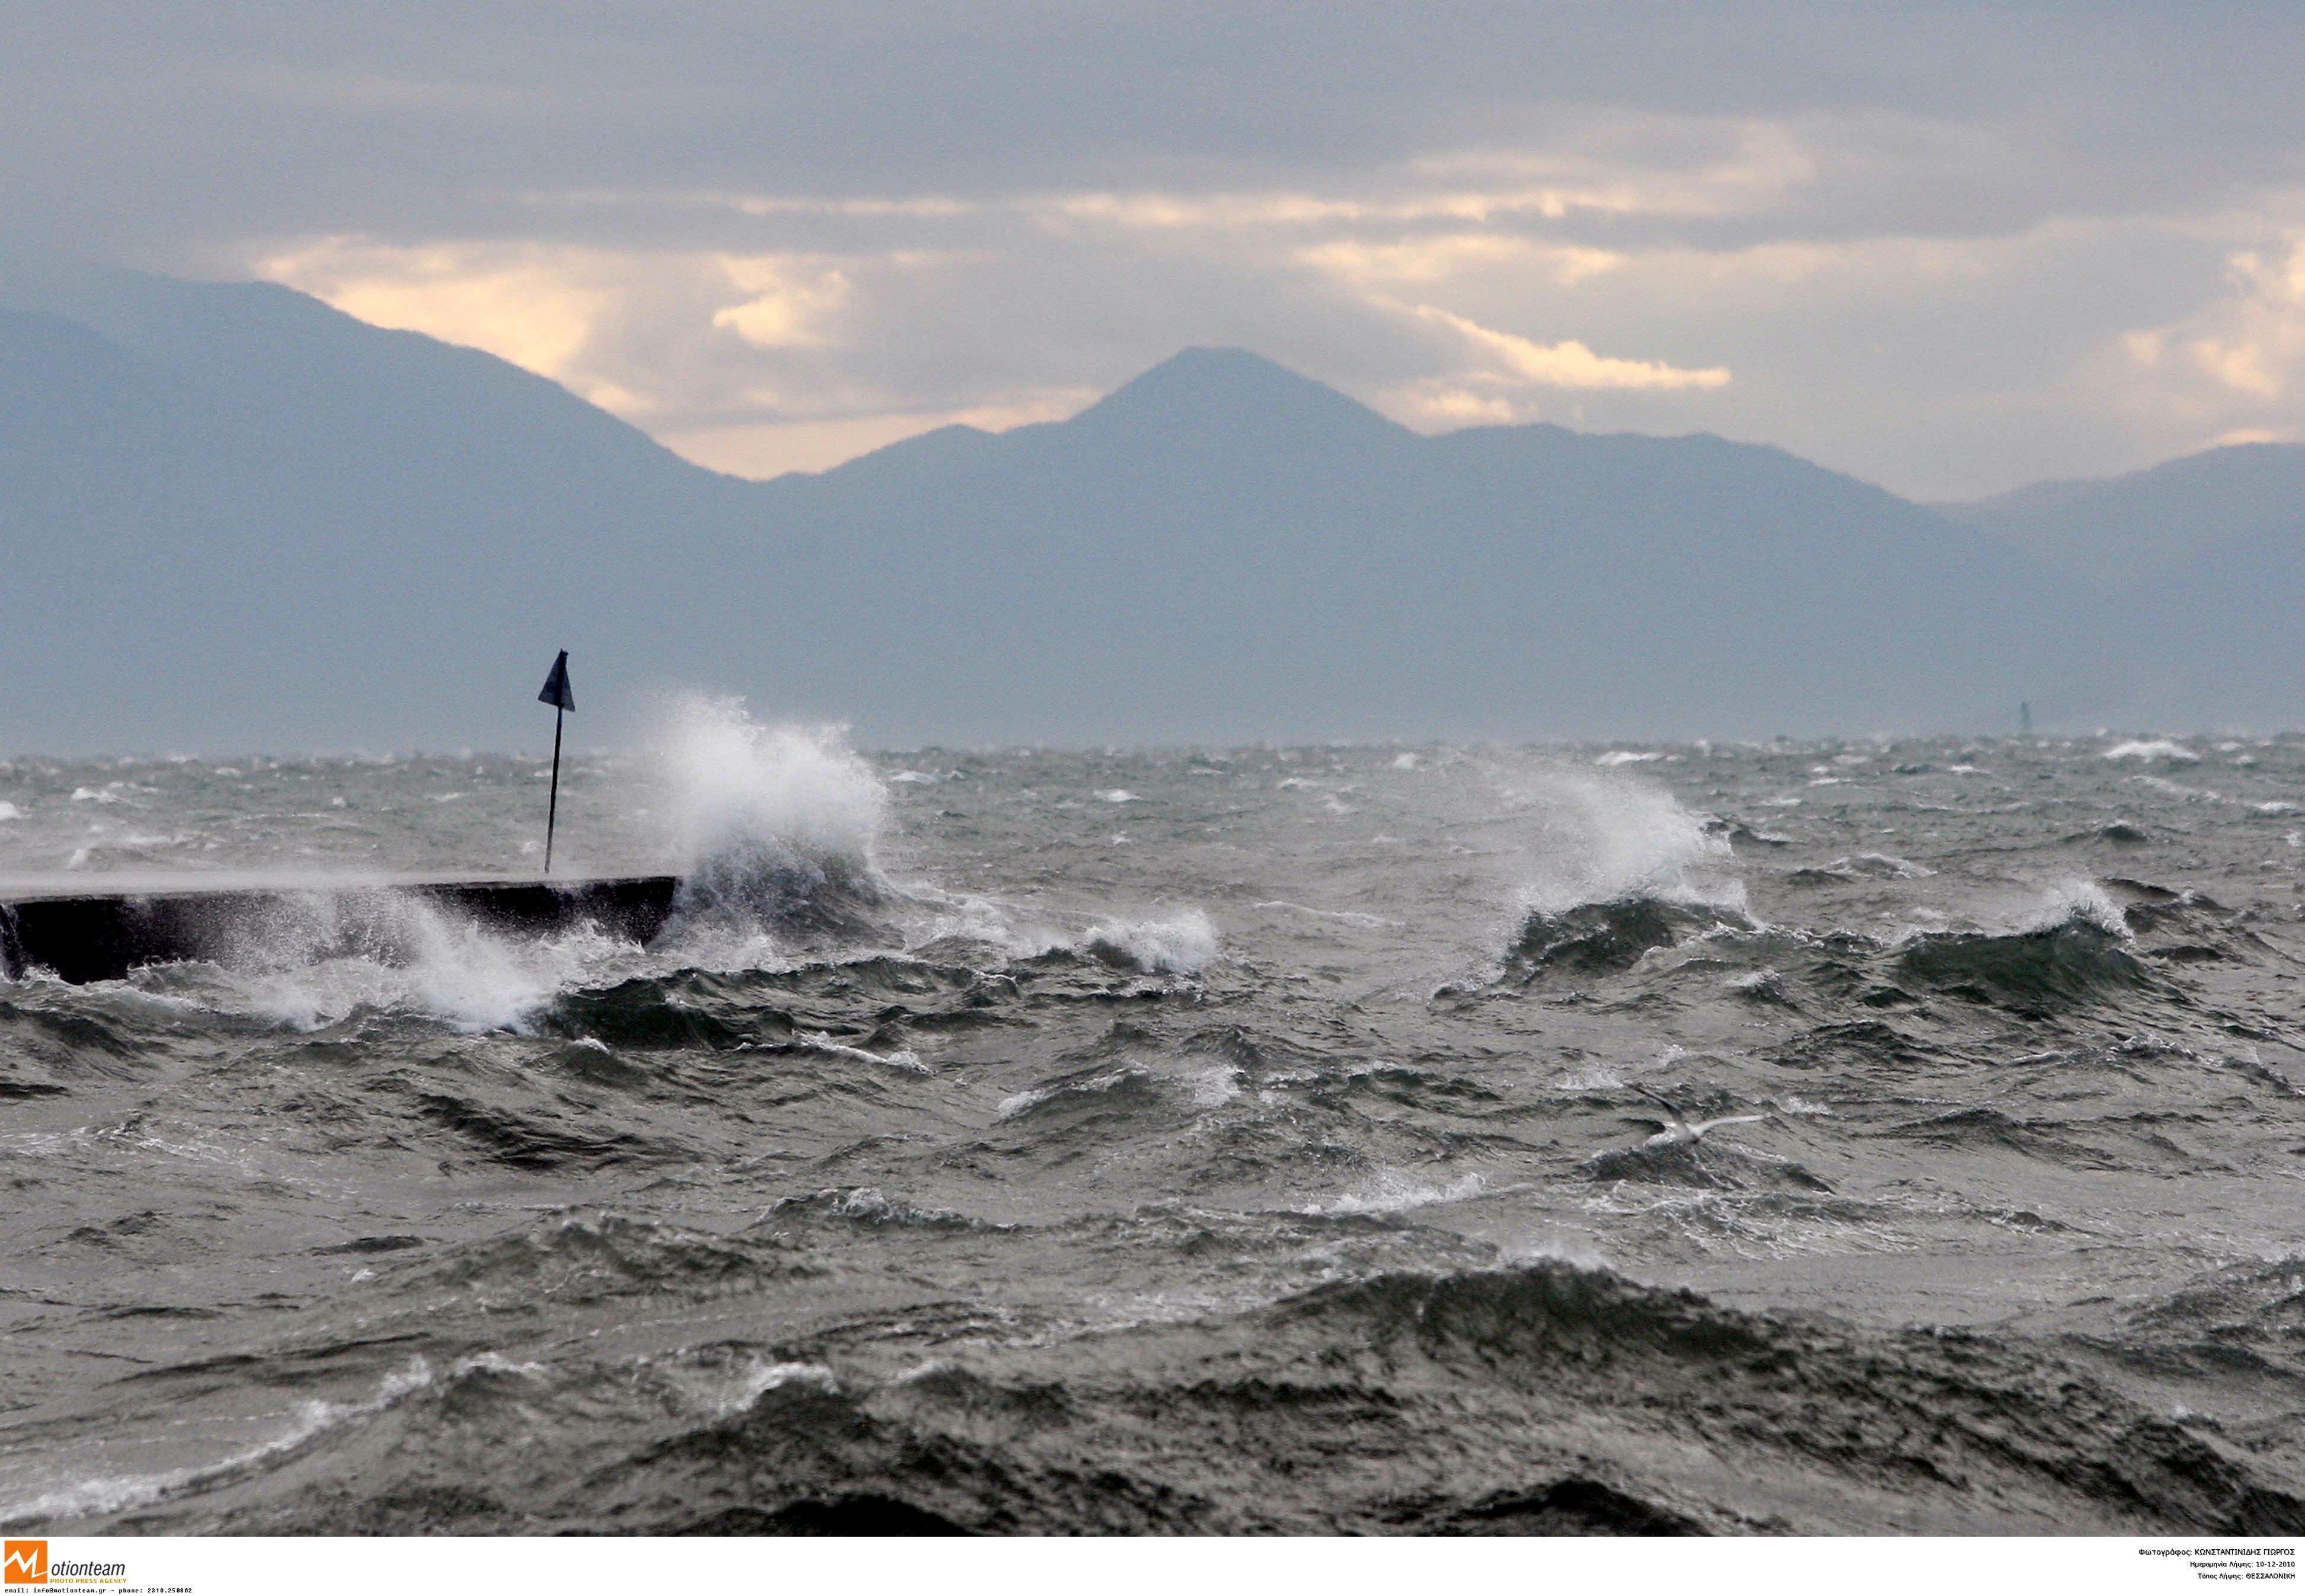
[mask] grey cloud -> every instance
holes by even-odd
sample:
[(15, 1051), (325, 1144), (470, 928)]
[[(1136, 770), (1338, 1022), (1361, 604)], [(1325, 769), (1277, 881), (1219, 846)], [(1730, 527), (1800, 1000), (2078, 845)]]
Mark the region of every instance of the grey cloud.
[(2092, 198), (2264, 180), (2297, 170), (2292, 108), (2305, 70), (2299, 18), (2284, 9), (2129, 4), (2014, 14), (2003, 5), (761, 5), (674, 1), (660, 6), (413, 4), (379, 12), (277, 4), (18, 6), (4, 20), (6, 187), (17, 205), (136, 238), (139, 206), (165, 229), (328, 230), (360, 205), (359, 226), (454, 229), (519, 192), (605, 186), (1002, 193), (1039, 187), (1310, 182), (1436, 151), (1546, 143), (1602, 107), (1646, 115), (1786, 118), (1874, 114), (1998, 131), (1986, 143), (2029, 158), (1981, 169), (1953, 145), (1906, 151), (1901, 174), (1970, 196), (1997, 189), (2012, 214), (2039, 207), (2045, 183)]
[[(404, 4), (382, 13), (276, 4), (18, 6), (0, 13), (0, 202), (13, 248), (230, 276), (333, 236), (381, 248), (528, 248), (586, 259), (600, 304), (565, 379), (658, 430), (868, 414), (923, 414), (1111, 385), (1187, 342), (1247, 344), (1378, 401), (1479, 376), (1417, 303), (1540, 345), (1574, 340), (1601, 358), (1734, 371), (1727, 387), (1692, 392), (1531, 389), (1510, 395), (1515, 413), (1659, 431), (1700, 427), (1780, 443), (1910, 492), (1980, 491), (2037, 474), (2119, 469), (2204, 442), (2212, 425), (2305, 426), (2293, 395), (2156, 408), (2111, 354), (2123, 333), (2217, 319), (2234, 251), (2280, 249), (2305, 183), (2305, 16), (2286, 6), (1701, 4), (917, 4), (843, 7), (671, 0), (661, 6)], [(1387, 296), (1307, 265), (1306, 250), (1340, 240), (1383, 246), (1464, 233), (1620, 252), (1623, 265), (1570, 284), (1503, 265)], [(715, 321), (743, 296), (710, 262), (726, 254), (824, 257), (847, 283), (822, 338), (763, 348)], [(1840, 246), (1857, 265), (1773, 283), (1748, 252)], [(1563, 205), (1459, 214), (1436, 200), (1558, 189)], [(1895, 265), (1901, 244), (1974, 257), (1975, 266), (1933, 275)], [(1176, 225), (1144, 219), (1154, 201), (1207, 213)]]

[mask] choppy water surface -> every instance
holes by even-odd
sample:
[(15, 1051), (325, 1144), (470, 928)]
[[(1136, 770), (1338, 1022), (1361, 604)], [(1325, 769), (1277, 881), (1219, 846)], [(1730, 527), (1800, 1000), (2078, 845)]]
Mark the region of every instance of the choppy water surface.
[[(0, 1519), (60, 1531), (1290, 1530), (2294, 1531), (2305, 1526), (2305, 1059), (2298, 1050), (2305, 743), (2044, 741), (1510, 751), (1315, 749), (1139, 755), (915, 753), (858, 762), (833, 744), (701, 713), (659, 753), (577, 761), (564, 795), (564, 857), (591, 870), (678, 863), (699, 885), (677, 932), (652, 950), (589, 934), (529, 947), (426, 920), (396, 962), (308, 962), (292, 947), (95, 987), (1, 982)], [(531, 759), (0, 765), (0, 874), (531, 870), (541, 772)], [(1646, 1088), (1713, 1130), (1655, 1141)]]

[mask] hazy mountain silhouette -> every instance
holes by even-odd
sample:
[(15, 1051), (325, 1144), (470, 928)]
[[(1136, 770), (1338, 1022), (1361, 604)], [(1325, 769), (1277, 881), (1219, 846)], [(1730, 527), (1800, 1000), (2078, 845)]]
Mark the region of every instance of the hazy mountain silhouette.
[(2174, 566), (2219, 548), (2270, 536), (2278, 541), (2305, 539), (2305, 445), (2250, 444), (2218, 448), (2170, 461), (2145, 471), (2106, 479), (2044, 482), (1981, 501), (1940, 506), (1949, 514), (2093, 582), (2127, 587), (2144, 586)]
[[(665, 577), (681, 540), (745, 516), (758, 488), (700, 470), (557, 386), (482, 353), (361, 324), (304, 296), (267, 284), (200, 284), (112, 272), (13, 287), (45, 311), (0, 318), (0, 520), (9, 548), (8, 624), (0, 630), (0, 675), (20, 686), (0, 709), (0, 738), (12, 747), (428, 746), (499, 740), (523, 728), (500, 700), (507, 679), (536, 674), (571, 630), (584, 630), (596, 675), (642, 672), (681, 602)], [(633, 626), (591, 624), (612, 594)]]
[(2124, 708), (2145, 721), (2171, 725), (2213, 723), (2292, 726), (2305, 715), (2305, 446), (2253, 443), (2215, 449), (2109, 479), (2042, 483), (1977, 503), (1944, 506), (1950, 514), (2040, 556), (2079, 582), (2116, 595), (2113, 611), (2129, 663)]
[[(975, 735), (1136, 738), (1688, 734), (2001, 723), (2011, 716), (2022, 683), (2069, 669), (2079, 627), (2057, 586), (2022, 556), (1892, 497), (1781, 453), (1707, 438), (1594, 437), (1551, 427), (1487, 428), (1427, 439), (1245, 352), (1195, 350), (1165, 363), (1070, 420), (991, 437), (951, 429), (818, 477), (770, 483), (771, 524), (807, 530), (819, 556), (802, 583), (860, 619), (862, 646), (824, 676), (795, 660), (790, 682), (813, 708), (857, 692), (896, 710), (901, 736), (934, 734), (901, 708), (923, 670), (965, 702)], [(939, 595), (931, 603), (888, 603), (903, 592)]]
[(852, 720), (865, 742), (1166, 742), (1338, 737), (1728, 735), (2005, 726), (2016, 702), (2111, 718), (2140, 691), (2190, 703), (2131, 647), (2140, 632), (2010, 542), (1781, 452), (1710, 437), (1593, 437), (1541, 425), (1419, 437), (1329, 388), (1240, 350), (1187, 350), (1068, 420), (995, 435), (948, 427), (820, 474), (746, 483), (693, 467), (559, 387), (483, 354), (366, 326), (284, 289), (88, 273), (7, 283), (0, 320), (0, 516), (12, 575), (0, 640), (0, 744), (18, 749), (498, 745), (537, 741), (548, 722), (528, 701), (556, 647), (572, 649), (586, 734), (651, 685), (694, 684), (746, 694), (761, 712)]

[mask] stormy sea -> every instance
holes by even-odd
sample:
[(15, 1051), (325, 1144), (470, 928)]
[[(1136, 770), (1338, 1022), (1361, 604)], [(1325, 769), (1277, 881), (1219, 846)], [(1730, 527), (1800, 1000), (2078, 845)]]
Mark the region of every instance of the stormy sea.
[[(0, 1522), (57, 1533), (2293, 1532), (2305, 1526), (2304, 739), (2156, 738), (878, 754), (702, 701), (668, 714), (653, 745), (567, 763), (555, 872), (679, 871), (675, 918), (649, 947), (591, 929), (539, 941), (493, 934), (387, 888), (356, 954), (291, 912), (238, 956), (74, 987), (37, 969), (0, 986)], [(539, 870), (546, 762), (471, 754), (327, 760), (20, 760), (0, 765), (0, 873), (14, 889), (149, 879), (290, 882)]]

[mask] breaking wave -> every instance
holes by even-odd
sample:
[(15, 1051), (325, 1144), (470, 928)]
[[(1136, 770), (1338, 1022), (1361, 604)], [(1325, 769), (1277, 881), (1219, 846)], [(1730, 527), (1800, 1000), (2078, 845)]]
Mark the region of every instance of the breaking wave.
[(2150, 987), (2155, 979), (2131, 951), (2129, 930), (2119, 906), (2095, 883), (2075, 883), (2057, 890), (2042, 908), (2004, 932), (1983, 930), (1923, 932), (1903, 941), (1894, 964), (1901, 976), (1924, 988), (2040, 1017), (2114, 991)]
[(1532, 876), (1520, 889), (1521, 906), (1530, 914), (1557, 915), (1583, 905), (1646, 899), (1680, 906), (1744, 912), (1747, 896), (1729, 841), (1662, 789), (1634, 779), (1561, 769), (1543, 772), (1520, 794), (1532, 820), (1529, 853)]
[(1747, 926), (1745, 889), (1729, 837), (1662, 790), (1627, 777), (1603, 777), (1579, 771), (1549, 770), (1536, 777), (1524, 794), (1534, 825), (1528, 856), (1534, 875), (1518, 889), (1518, 922), (1507, 949), (1507, 965), (1526, 976), (1549, 972), (1590, 975), (1629, 969), (1648, 951), (1718, 926)]
[(734, 700), (689, 697), (676, 703), (653, 755), (683, 879), (665, 941), (719, 964), (746, 964), (793, 940), (867, 939), (888, 934), (875, 913), (898, 896), (882, 872), (876, 855), (888, 819), (888, 790), (869, 765), (848, 747), (837, 729), (759, 725)]
[(2108, 760), (2164, 760), (2179, 763), (2199, 763), (2199, 755), (2183, 745), (2168, 739), (2134, 739), (2120, 743), (2105, 751), (2103, 757)]
[(1170, 916), (1134, 920), (1108, 918), (1093, 926), (1080, 942), (1083, 951), (1110, 964), (1147, 972), (1199, 975), (1216, 959), (1220, 947), (1219, 934), (1210, 918), (1199, 910), (1188, 910)]

